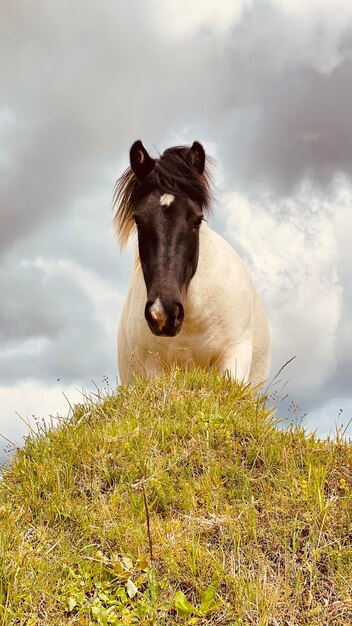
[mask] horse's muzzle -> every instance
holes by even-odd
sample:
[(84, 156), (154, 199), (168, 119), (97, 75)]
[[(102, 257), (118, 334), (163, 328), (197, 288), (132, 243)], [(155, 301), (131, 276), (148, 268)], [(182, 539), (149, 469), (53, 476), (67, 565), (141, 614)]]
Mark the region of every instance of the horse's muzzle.
[(180, 332), (184, 318), (184, 309), (182, 303), (178, 301), (166, 300), (157, 297), (154, 302), (150, 301), (147, 302), (145, 308), (145, 317), (149, 327), (155, 336), (159, 336), (174, 337)]

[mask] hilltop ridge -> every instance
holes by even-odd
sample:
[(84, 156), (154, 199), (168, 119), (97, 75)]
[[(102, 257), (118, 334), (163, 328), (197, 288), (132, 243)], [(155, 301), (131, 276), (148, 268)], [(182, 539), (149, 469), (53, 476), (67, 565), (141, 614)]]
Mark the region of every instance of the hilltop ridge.
[(0, 484), (0, 624), (21, 626), (107, 625), (139, 624), (143, 625), (212, 624), (239, 626), (347, 625), (352, 622), (352, 444), (341, 440), (320, 440), (297, 425), (278, 429), (276, 416), (249, 386), (239, 385), (213, 372), (194, 371), (184, 372), (176, 369), (151, 383), (138, 380), (131, 386), (106, 393), (98, 400), (75, 405), (73, 415), (57, 429), (29, 435), (23, 448), (17, 451)]

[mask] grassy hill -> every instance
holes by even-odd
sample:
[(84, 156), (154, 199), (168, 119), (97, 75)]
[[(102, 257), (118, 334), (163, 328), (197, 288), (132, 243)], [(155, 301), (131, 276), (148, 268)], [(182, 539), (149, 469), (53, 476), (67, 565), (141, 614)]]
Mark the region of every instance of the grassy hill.
[(152, 625), (205, 624), (241, 626), (346, 625), (352, 623), (352, 446), (338, 439), (321, 441), (298, 426), (278, 430), (277, 422), (262, 400), (255, 397), (249, 387), (239, 386), (213, 373), (175, 371), (151, 384), (137, 381), (132, 387), (106, 394), (99, 402), (76, 405), (73, 416), (58, 429), (29, 436), (23, 449), (18, 450), (0, 485), (0, 623), (6, 625), (49, 626), (97, 624), (101, 626), (135, 624)]

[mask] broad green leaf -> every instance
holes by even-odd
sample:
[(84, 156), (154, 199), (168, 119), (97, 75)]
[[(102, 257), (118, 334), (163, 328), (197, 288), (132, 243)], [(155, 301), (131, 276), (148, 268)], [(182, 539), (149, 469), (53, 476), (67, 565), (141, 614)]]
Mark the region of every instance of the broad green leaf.
[(178, 591), (175, 595), (175, 607), (179, 616), (185, 617), (191, 614), (197, 614), (198, 610), (188, 601), (185, 595), (182, 591)]
[(218, 609), (223, 606), (223, 602), (221, 599), (217, 600), (214, 599), (207, 609), (203, 610), (200, 607), (198, 614), (202, 616), (205, 616), (214, 611)]
[(71, 596), (68, 599), (68, 607), (69, 611), (74, 611), (72, 610), (76, 607), (77, 603), (77, 599)]
[(220, 578), (218, 572), (215, 572), (211, 582), (202, 595), (199, 610), (200, 613), (205, 614), (211, 610), (213, 610), (222, 603), (220, 602), (215, 602), (215, 597), (218, 589), (219, 583)]

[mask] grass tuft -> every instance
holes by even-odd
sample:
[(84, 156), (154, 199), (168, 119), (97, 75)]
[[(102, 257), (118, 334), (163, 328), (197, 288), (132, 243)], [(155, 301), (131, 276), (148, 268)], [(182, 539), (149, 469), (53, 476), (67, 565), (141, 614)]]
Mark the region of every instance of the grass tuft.
[(137, 379), (133, 385), (108, 394), (98, 402), (89, 401), (75, 406), (73, 416), (56, 429), (29, 434), (23, 449), (18, 449), (0, 484), (0, 622), (6, 626), (119, 625), (220, 624), (224, 626), (344, 625), (352, 623), (352, 445), (340, 439), (322, 441), (295, 425), (281, 430), (263, 398), (253, 394), (250, 387), (238, 385), (212, 372), (175, 370), (150, 384)]

